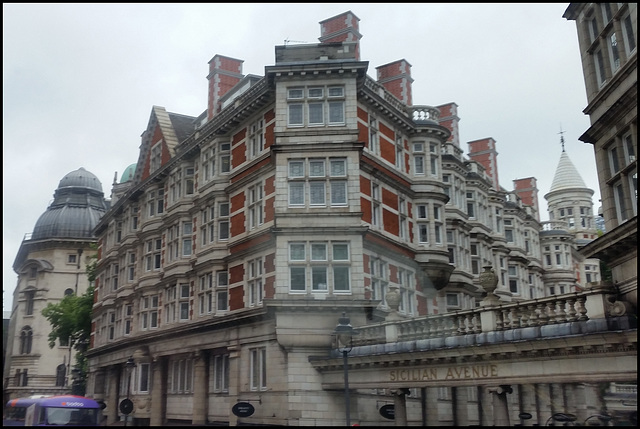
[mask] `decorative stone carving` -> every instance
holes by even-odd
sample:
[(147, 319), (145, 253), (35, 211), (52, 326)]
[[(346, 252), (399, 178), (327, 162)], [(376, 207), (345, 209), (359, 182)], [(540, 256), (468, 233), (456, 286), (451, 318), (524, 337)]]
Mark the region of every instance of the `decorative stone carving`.
[(400, 294), (397, 287), (393, 286), (391, 286), (387, 293), (385, 295), (385, 299), (387, 304), (392, 311), (397, 312), (399, 308), (400, 298)]
[(491, 265), (483, 266), (484, 270), (481, 274), (480, 272), (479, 278), (480, 284), (483, 288), (487, 294), (487, 299), (497, 299), (497, 297), (494, 293), (497, 287), (498, 283), (498, 277)]

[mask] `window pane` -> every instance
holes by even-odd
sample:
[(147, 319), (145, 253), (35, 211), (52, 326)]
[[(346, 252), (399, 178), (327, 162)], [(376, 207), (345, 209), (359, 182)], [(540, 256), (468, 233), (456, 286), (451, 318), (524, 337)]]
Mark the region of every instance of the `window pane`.
[(293, 182), (289, 184), (289, 205), (304, 205), (304, 182)]
[(344, 160), (332, 160), (330, 164), (331, 166), (331, 176), (346, 176), (346, 161)]
[(303, 89), (299, 88), (295, 88), (297, 89), (289, 89), (288, 92), (288, 98), (291, 99), (299, 99), (303, 98)]
[(343, 181), (335, 182), (337, 181), (331, 181), (331, 204), (335, 205), (338, 204), (347, 204), (346, 189), (347, 182)]
[(344, 102), (333, 102), (329, 103), (329, 124), (341, 124), (345, 122), (344, 113)]
[(317, 177), (321, 177), (325, 176), (325, 162), (322, 160), (314, 160), (310, 161), (310, 176)]
[(310, 182), (310, 204), (315, 205), (325, 205), (326, 201), (325, 200), (325, 182)]
[(312, 267), (312, 290), (320, 290), (324, 291), (327, 290), (327, 271), (326, 267), (322, 266), (323, 267)]
[(305, 267), (290, 267), (291, 285), (291, 291), (306, 291), (306, 284)]
[(323, 113), (323, 103), (311, 103), (308, 105), (309, 115), (309, 124), (324, 124)]
[(303, 125), (303, 104), (289, 104), (289, 118), (288, 125)]
[(349, 258), (348, 249), (348, 245), (346, 244), (334, 244), (333, 247), (333, 260), (348, 260)]
[(340, 97), (344, 95), (343, 87), (329, 87), (328, 89), (328, 93), (329, 97)]
[(349, 279), (349, 268), (347, 267), (336, 266), (333, 270), (334, 278), (334, 291), (346, 291), (350, 290)]
[(299, 244), (291, 244), (290, 247), (290, 260), (301, 261), (305, 260), (305, 245), (301, 243)]
[(303, 177), (304, 175), (304, 161), (290, 161), (289, 164), (289, 177)]
[(320, 244), (316, 243), (311, 245), (311, 260), (318, 261), (327, 261), (326, 244)]

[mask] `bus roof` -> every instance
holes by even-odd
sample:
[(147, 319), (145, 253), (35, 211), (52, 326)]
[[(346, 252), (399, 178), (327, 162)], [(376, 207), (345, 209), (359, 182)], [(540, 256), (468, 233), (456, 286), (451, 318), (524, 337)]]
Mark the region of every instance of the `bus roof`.
[(35, 403), (41, 404), (46, 407), (58, 407), (89, 408), (101, 408), (99, 403), (92, 399), (87, 397), (72, 395), (57, 395), (53, 396), (21, 398), (12, 399), (7, 402), (7, 407), (27, 407)]

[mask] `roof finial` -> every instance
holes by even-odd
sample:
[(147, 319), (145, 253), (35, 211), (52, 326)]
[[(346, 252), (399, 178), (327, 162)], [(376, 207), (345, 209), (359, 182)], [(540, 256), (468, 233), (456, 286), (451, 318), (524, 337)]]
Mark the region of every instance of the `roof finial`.
[(564, 131), (562, 130), (562, 126), (560, 126), (560, 131), (561, 132), (557, 133), (561, 135), (561, 140), (560, 138), (562, 148), (562, 152), (565, 152), (564, 141), (564, 135), (563, 137)]

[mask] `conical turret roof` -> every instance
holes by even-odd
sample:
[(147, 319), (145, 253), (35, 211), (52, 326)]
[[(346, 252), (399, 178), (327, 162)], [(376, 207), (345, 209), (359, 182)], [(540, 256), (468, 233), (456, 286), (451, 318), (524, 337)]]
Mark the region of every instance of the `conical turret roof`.
[(564, 189), (577, 188), (587, 188), (585, 183), (567, 154), (563, 149), (549, 193), (552, 192)]

